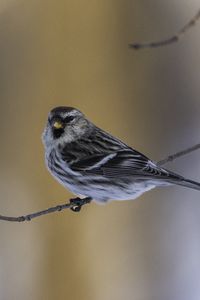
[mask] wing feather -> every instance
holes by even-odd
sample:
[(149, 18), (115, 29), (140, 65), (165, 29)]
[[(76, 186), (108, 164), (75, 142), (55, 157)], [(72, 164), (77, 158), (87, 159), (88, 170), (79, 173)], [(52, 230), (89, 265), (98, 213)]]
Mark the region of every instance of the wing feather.
[(141, 153), (131, 148), (111, 135), (97, 128), (95, 132), (94, 131), (92, 137), (69, 144), (63, 149), (62, 158), (69, 166), (72, 170), (87, 175), (97, 176), (100, 175), (106, 178), (111, 179), (119, 178), (121, 179), (132, 176), (136, 176), (141, 179), (154, 178), (161, 179), (166, 178), (180, 179), (181, 177), (158, 166)]
[(151, 161), (145, 156), (136, 151), (132, 150), (122, 150), (115, 153), (109, 154), (102, 154), (94, 155), (88, 158), (78, 161), (77, 161), (70, 166), (74, 172), (75, 171), (82, 172), (93, 175), (101, 175), (108, 178), (120, 178), (132, 176), (145, 177), (168, 177), (171, 173), (159, 167)]

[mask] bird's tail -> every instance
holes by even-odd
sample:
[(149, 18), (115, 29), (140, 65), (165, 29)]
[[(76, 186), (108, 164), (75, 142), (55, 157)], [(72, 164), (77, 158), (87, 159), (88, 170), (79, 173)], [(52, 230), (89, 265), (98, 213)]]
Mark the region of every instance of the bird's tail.
[(168, 178), (167, 182), (170, 184), (174, 184), (182, 186), (193, 189), (198, 190), (200, 190), (200, 182), (192, 181), (194, 180), (187, 179), (182, 176), (178, 174), (165, 169), (161, 169), (168, 173)]
[(200, 190), (200, 183), (195, 181), (183, 178), (182, 180), (178, 180), (175, 182), (174, 180), (174, 184), (175, 183), (178, 185), (186, 187), (197, 190)]

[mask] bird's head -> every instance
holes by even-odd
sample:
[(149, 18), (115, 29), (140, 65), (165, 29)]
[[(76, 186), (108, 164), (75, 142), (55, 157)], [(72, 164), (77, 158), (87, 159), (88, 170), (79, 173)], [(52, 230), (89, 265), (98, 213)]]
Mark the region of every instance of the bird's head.
[(51, 146), (59, 144), (64, 144), (69, 143), (75, 141), (85, 135), (89, 132), (91, 127), (90, 123), (81, 112), (77, 109), (70, 107), (56, 107), (50, 111), (48, 116), (48, 120), (44, 131), (42, 137), (45, 146)]

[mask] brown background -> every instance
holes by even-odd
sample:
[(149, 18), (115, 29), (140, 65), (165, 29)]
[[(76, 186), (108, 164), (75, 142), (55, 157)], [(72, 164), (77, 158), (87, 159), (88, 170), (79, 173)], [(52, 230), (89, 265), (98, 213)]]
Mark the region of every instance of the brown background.
[[(45, 167), (43, 146), (40, 139), (48, 112), (53, 106), (64, 105), (77, 107), (99, 126), (109, 131), (152, 158), (158, 160), (170, 154), (199, 142), (200, 114), (199, 96), (200, 92), (199, 72), (200, 60), (200, 29), (199, 24), (185, 36), (180, 43), (166, 48), (134, 52), (127, 47), (129, 42), (156, 39), (167, 36), (179, 29), (199, 8), (199, 1), (158, 1), (131, 0), (71, 1), (34, 0), (24, 1), (5, 0), (0, 2), (0, 130), (1, 137), (0, 200), (0, 213), (10, 215), (20, 215), (65, 202), (71, 195), (50, 176)], [(198, 192), (177, 187), (151, 191), (133, 202), (114, 202), (105, 206), (93, 204), (84, 208), (80, 214), (74, 214), (70, 211), (39, 218), (29, 223), (20, 224), (0, 222), (0, 299), (7, 300), (31, 299), (110, 300), (132, 299), (137, 300), (199, 300), (200, 293), (200, 197)], [(190, 178), (200, 180), (199, 151), (167, 166)]]

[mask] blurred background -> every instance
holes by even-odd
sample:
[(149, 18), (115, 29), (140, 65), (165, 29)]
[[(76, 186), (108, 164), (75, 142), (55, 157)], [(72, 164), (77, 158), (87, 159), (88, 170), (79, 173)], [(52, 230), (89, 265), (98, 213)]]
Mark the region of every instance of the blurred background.
[[(0, 0), (0, 132), (1, 137), (0, 158), (0, 214), (15, 216), (32, 212), (66, 202), (72, 195), (56, 182), (45, 168), (44, 153), (41, 136), (49, 110), (58, 105), (74, 106), (80, 109), (95, 123), (153, 159), (158, 160), (199, 142), (200, 110), (199, 96), (200, 92), (199, 72), (200, 58), (200, 24), (195, 27), (178, 43), (164, 48), (135, 51), (128, 48), (129, 42), (148, 41), (168, 37), (184, 25), (199, 10), (199, 1), (175, 0), (162, 1), (128, 0), (74, 1)], [(178, 187), (152, 190), (135, 201), (113, 202), (101, 207), (94, 203), (84, 207), (79, 215), (68, 210), (39, 218), (27, 223), (18, 224), (0, 221), (0, 299), (7, 300), (41, 299), (104, 300), (189, 300), (200, 300), (200, 194), (196, 191)], [(192, 179), (200, 181), (200, 152), (196, 151), (166, 166), (171, 169)]]

